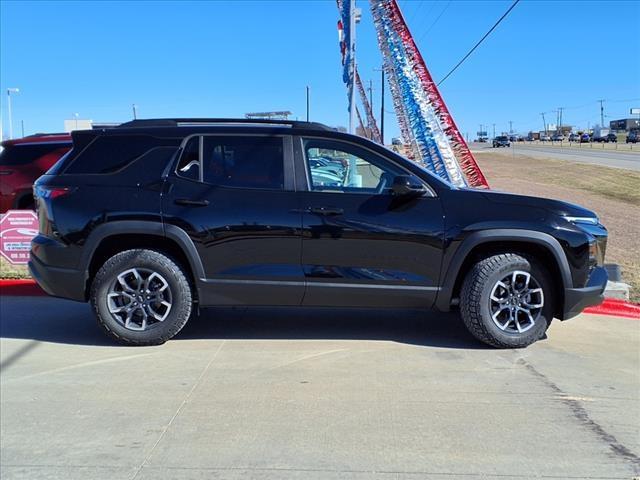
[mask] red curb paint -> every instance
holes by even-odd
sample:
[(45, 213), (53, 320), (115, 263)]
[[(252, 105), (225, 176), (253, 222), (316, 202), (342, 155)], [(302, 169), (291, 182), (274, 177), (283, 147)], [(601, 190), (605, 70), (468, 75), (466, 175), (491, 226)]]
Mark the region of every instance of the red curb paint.
[[(616, 299), (605, 299), (601, 305), (585, 308), (584, 313), (604, 315), (609, 315), (640, 320), (640, 305)], [(0, 295), (15, 296), (37, 296), (46, 294), (37, 284), (33, 279), (0, 279)]]
[(37, 284), (33, 279), (0, 279), (0, 295), (7, 296), (36, 296), (47, 295)]
[(589, 307), (583, 311), (586, 313), (608, 315), (610, 315), (640, 320), (640, 305), (617, 299), (605, 299), (603, 303), (597, 306)]

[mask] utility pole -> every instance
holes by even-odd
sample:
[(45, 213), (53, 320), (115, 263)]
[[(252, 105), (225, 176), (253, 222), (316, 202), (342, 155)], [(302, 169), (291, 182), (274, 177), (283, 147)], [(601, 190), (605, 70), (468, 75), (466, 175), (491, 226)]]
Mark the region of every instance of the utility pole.
[(497, 124), (493, 123), (492, 126), (493, 124), (493, 139), (495, 139), (495, 125)]
[(510, 120), (509, 123), (509, 134), (512, 134), (513, 133), (513, 129), (512, 127), (513, 121)]
[(558, 107), (559, 117), (558, 128), (558, 132), (559, 134), (563, 134), (562, 127), (562, 123), (563, 119), (562, 119), (564, 107)]
[(606, 127), (604, 125), (604, 109), (603, 104), (605, 100), (603, 99), (598, 100), (598, 101), (600, 104), (600, 112), (601, 122), (600, 127), (602, 128)]
[(306, 121), (309, 122), (310, 120), (310, 87), (308, 86), (306, 86)]
[(370, 78), (369, 83), (369, 98), (371, 110), (373, 113), (373, 90), (372, 81)]
[(547, 126), (545, 118), (545, 112), (542, 112), (541, 115), (542, 116), (544, 129), (545, 135), (547, 135)]
[(349, 101), (350, 105), (349, 114), (349, 133), (355, 134), (355, 79), (356, 61), (355, 52), (356, 22), (356, 9), (355, 0), (346, 0), (350, 2), (349, 33), (350, 31), (348, 48), (350, 55), (350, 72), (351, 78), (350, 93), (350, 97)]
[(21, 120), (21, 129), (22, 137), (23, 139), (25, 135), (24, 124), (24, 120)]
[(480, 124), (479, 133), (478, 131), (478, 136), (479, 138), (477, 139), (481, 140), (483, 137), (483, 124)]
[(133, 119), (136, 120), (137, 118), (137, 106), (134, 102), (134, 104), (132, 104), (133, 115)]
[(384, 144), (384, 118), (385, 110), (384, 112), (385, 89), (385, 75), (384, 66), (380, 69), (374, 69), (374, 71), (381, 71), (381, 97), (380, 120), (380, 126), (381, 140), (383, 146)]

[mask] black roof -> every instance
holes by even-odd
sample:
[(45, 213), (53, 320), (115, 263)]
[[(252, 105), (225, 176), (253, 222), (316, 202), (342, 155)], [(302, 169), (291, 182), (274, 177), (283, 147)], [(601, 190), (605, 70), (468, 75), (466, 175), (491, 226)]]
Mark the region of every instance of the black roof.
[(125, 128), (139, 128), (178, 127), (185, 126), (192, 127), (196, 126), (200, 127), (205, 126), (238, 126), (236, 125), (263, 127), (287, 127), (295, 129), (308, 130), (312, 130), (333, 131), (334, 129), (321, 123), (284, 120), (254, 119), (219, 118), (162, 118), (158, 119), (138, 119), (124, 123), (116, 127), (116, 129)]

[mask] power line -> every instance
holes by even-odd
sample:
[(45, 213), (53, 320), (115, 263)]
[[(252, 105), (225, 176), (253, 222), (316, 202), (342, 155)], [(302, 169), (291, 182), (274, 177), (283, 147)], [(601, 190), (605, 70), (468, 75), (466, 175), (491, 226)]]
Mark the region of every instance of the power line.
[(448, 2), (440, 13), (432, 23), (423, 34), (419, 38), (417, 43), (419, 43), (432, 29), (437, 23), (442, 16), (450, 5), (452, 0), (449, 0)]
[(424, 15), (425, 18), (428, 18), (430, 14), (434, 8), (438, 3), (439, 0), (434, 0), (436, 1), (431, 2), (430, 6)]
[(497, 21), (489, 30), (473, 47), (453, 68), (441, 81), (436, 84), (439, 86), (459, 67), (492, 32), (511, 11), (518, 4), (520, 0), (515, 0), (509, 8)]
[(424, 4), (424, 0), (420, 0), (420, 2), (418, 6), (413, 12), (411, 15), (410, 20), (408, 18), (407, 23), (409, 23), (410, 24), (415, 18), (417, 14), (420, 10)]

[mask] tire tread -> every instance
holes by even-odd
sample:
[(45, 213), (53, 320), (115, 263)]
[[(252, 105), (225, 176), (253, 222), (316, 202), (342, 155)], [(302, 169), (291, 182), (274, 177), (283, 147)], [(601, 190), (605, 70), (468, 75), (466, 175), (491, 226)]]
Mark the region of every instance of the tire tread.
[(482, 291), (491, 274), (502, 267), (516, 263), (531, 263), (529, 259), (516, 253), (501, 253), (482, 259), (474, 265), (467, 275), (462, 286), (460, 300), (460, 310), (463, 321), (470, 333), (477, 339), (486, 344), (499, 348), (522, 348), (532, 344), (531, 340), (514, 338), (512, 342), (507, 343), (495, 337), (483, 322), (481, 310), (482, 306)]
[[(163, 344), (177, 334), (184, 326), (190, 318), (192, 305), (192, 292), (189, 282), (182, 269), (178, 264), (161, 252), (149, 249), (130, 249), (118, 253), (105, 262), (96, 275), (92, 283), (90, 298), (98, 323), (108, 336), (121, 343), (130, 346), (150, 346)], [(173, 272), (179, 288), (175, 293), (175, 297), (185, 299), (179, 303), (180, 310), (177, 316), (178, 321), (167, 331), (153, 339), (135, 339), (122, 336), (112, 329), (99, 311), (97, 294), (100, 286), (106, 281), (110, 272), (128, 261), (131, 257), (154, 262)]]

